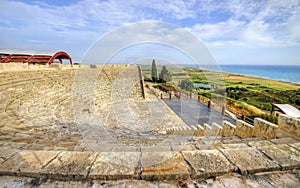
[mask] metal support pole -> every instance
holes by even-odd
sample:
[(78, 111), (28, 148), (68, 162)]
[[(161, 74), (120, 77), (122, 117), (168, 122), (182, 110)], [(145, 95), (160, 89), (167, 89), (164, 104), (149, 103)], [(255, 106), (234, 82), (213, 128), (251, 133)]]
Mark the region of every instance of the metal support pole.
[(211, 108), (211, 101), (209, 99), (208, 104), (208, 108)]
[(226, 114), (225, 113), (225, 106), (223, 106), (222, 109), (222, 115)]

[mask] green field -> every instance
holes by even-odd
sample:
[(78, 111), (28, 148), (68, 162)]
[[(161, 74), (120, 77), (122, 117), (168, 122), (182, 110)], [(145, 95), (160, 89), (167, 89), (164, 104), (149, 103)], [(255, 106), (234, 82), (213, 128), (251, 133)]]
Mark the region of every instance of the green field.
[[(203, 71), (198, 69), (192, 68), (179, 67), (171, 66), (166, 66), (171, 73), (172, 77), (172, 84), (178, 86), (182, 80), (188, 80), (193, 83), (210, 84), (214, 85), (215, 81), (214, 78), (217, 78), (218, 82), (222, 82), (226, 89), (227, 103), (234, 106), (237, 109), (242, 108), (243, 113), (250, 115), (255, 115), (255, 110), (251, 106), (258, 108), (265, 112), (267, 111), (271, 111), (272, 103), (278, 103), (291, 104), (300, 110), (300, 85), (298, 84), (265, 79), (239, 75), (224, 73), (219, 73), (208, 71)], [(197, 88), (199, 89), (194, 89), (193, 93), (194, 93), (210, 98), (212, 93), (212, 90)], [(151, 75), (151, 66), (144, 66), (142, 68), (145, 80), (150, 79)], [(157, 66), (159, 73), (161, 69), (161, 66)], [(218, 91), (217, 89), (214, 93)]]

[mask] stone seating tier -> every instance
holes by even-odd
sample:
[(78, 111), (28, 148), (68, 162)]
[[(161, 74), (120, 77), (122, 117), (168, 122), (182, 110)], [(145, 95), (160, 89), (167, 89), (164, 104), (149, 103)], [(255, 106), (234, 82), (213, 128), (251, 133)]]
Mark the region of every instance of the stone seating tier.
[[(290, 118), (283, 115), (279, 117), (279, 124), (275, 125), (256, 117), (254, 127), (242, 121), (237, 121), (236, 125), (224, 121), (222, 125), (216, 123), (200, 125), (188, 126), (179, 119), (162, 101), (150, 95), (145, 101), (143, 97), (143, 92), (137, 66), (121, 65), (104, 65), (93, 68), (72, 69), (64, 70), (53, 70), (9, 71), (0, 73), (0, 149), (6, 152), (0, 152), (0, 174), (7, 175), (46, 176), (52, 178), (78, 179), (86, 178), (115, 179), (130, 178), (150, 180), (159, 179), (194, 178), (216, 176), (233, 171), (232, 164), (238, 167), (240, 174), (280, 170), (299, 168), (299, 120)], [(140, 166), (129, 167), (125, 165), (127, 176), (116, 173), (104, 174), (99, 170), (108, 167), (119, 167), (109, 162), (103, 163), (101, 155), (108, 158), (117, 157), (122, 161), (123, 159), (141, 162)], [(83, 172), (76, 171), (77, 167), (70, 173), (63, 170), (57, 173), (57, 169), (64, 169), (68, 162), (60, 164), (54, 162), (61, 159), (69, 162), (76, 160), (74, 156), (88, 157), (87, 161), (80, 165), (89, 172)], [(215, 156), (220, 163), (225, 164), (225, 172), (214, 166), (203, 167), (199, 159), (204, 157)], [(153, 156), (171, 156), (171, 160), (163, 167), (161, 163), (154, 166), (147, 166), (147, 156)], [(246, 160), (232, 155), (247, 156), (249, 160), (255, 160), (262, 157), (264, 160), (256, 166), (248, 166), (240, 161)], [(93, 124), (94, 120), (100, 120), (107, 132), (94, 132), (98, 128)], [(87, 126), (94, 126), (96, 129), (84, 129), (78, 123), (84, 122), (85, 119), (94, 118)], [(36, 166), (32, 153), (44, 162), (42, 166)], [(136, 119), (136, 123), (125, 116), (128, 115), (127, 106), (132, 110), (132, 117)], [(173, 168), (173, 164), (177, 165), (178, 171), (164, 172), (164, 168)], [(22, 156), (28, 157), (28, 163), (20, 163)], [(141, 126), (145, 126), (142, 132), (136, 131)], [(122, 127), (122, 123), (124, 122), (127, 127)], [(288, 162), (289, 156), (294, 159)], [(89, 160), (94, 162), (88, 165)], [(132, 132), (126, 132), (127, 128)], [(209, 171), (213, 168), (217, 171)]]

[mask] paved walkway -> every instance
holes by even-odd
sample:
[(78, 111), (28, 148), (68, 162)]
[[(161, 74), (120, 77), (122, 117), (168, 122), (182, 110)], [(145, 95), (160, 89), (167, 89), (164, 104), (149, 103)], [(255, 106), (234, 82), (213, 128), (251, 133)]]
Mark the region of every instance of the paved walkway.
[(222, 121), (225, 120), (235, 125), (236, 121), (232, 118), (226, 115), (223, 115), (218, 111), (212, 108), (208, 108), (207, 106), (202, 103), (197, 102), (195, 99), (183, 98), (179, 99), (175, 98), (171, 99), (166, 99), (166, 98), (162, 100), (180, 117), (181, 117), (184, 122), (189, 125), (194, 125), (194, 126), (198, 124), (202, 125), (206, 123), (210, 125), (213, 123), (218, 123), (216, 124), (222, 125)]

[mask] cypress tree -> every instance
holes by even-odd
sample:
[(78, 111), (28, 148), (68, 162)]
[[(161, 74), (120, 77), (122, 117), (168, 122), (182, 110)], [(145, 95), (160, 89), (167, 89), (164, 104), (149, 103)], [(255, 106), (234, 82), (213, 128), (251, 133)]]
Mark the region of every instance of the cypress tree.
[(156, 64), (154, 58), (152, 62), (151, 73), (151, 77), (153, 82), (156, 82), (157, 78), (157, 69)]

